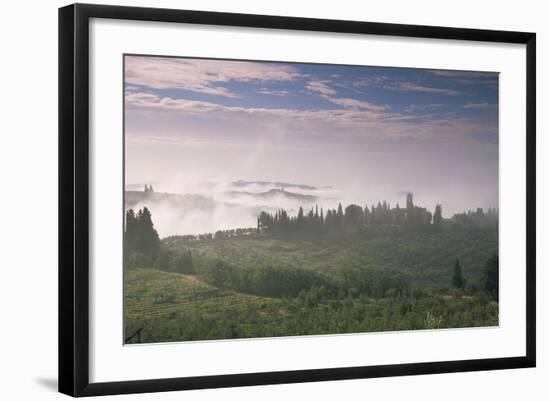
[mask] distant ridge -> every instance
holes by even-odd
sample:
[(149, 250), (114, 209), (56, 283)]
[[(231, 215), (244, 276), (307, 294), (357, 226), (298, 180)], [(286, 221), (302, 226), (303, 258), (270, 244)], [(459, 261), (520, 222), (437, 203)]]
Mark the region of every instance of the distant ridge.
[(318, 188), (313, 186), (302, 184), (296, 184), (284, 182), (257, 181), (251, 181), (240, 180), (232, 182), (232, 185), (236, 187), (245, 187), (253, 185), (257, 185), (274, 187), (279, 188), (296, 188), (306, 190), (317, 190)]
[(318, 200), (318, 196), (309, 195), (286, 191), (285, 189), (274, 188), (264, 192), (256, 193), (244, 191), (229, 191), (225, 194), (231, 197), (247, 196), (256, 199), (264, 199), (268, 198), (281, 196), (289, 199), (293, 199), (302, 201), (310, 203), (314, 202)]

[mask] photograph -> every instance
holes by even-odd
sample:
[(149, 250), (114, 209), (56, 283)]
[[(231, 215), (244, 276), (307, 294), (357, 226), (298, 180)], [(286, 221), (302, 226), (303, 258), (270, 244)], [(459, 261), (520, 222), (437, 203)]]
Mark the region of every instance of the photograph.
[(123, 222), (123, 344), (183, 342), (473, 328), (499, 327), (499, 73), (494, 71), (469, 71), (379, 66), (201, 58), (143, 54), (123, 54), (123, 97), (124, 191), (120, 217)]

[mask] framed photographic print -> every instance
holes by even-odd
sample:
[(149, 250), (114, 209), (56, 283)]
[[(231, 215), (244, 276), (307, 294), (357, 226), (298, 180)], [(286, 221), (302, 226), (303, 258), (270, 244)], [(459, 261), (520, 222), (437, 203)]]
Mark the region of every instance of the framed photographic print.
[(74, 396), (84, 396), (530, 367), (535, 366), (535, 33), (530, 33), (222, 13), (77, 4), (59, 9), (59, 391)]

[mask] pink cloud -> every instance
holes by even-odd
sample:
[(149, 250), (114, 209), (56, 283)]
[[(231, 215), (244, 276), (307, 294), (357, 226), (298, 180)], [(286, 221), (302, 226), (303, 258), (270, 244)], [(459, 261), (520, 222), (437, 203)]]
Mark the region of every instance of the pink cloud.
[(315, 81), (311, 81), (306, 85), (306, 89), (307, 89), (311, 92), (316, 92), (320, 93), (324, 95), (332, 95), (336, 94), (336, 91), (326, 84), (330, 83), (330, 81), (328, 80), (313, 80)]
[(286, 64), (262, 63), (217, 60), (145, 57), (137, 56), (126, 56), (125, 61), (125, 83), (132, 85), (136, 85), (156, 89), (182, 89), (202, 93), (227, 97), (238, 97), (240, 96), (219, 85), (221, 83), (233, 81), (245, 82), (250, 81), (264, 82), (273, 81), (290, 81), (301, 76), (294, 67)]

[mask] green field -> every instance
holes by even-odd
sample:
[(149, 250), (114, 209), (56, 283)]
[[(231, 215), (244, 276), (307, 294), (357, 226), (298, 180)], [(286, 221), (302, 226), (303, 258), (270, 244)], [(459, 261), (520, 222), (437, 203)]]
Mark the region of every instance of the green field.
[(205, 323), (208, 322), (208, 333), (213, 338), (224, 338), (234, 336), (235, 327), (221, 319), (230, 311), (245, 311), (250, 308), (260, 311), (268, 311), (270, 305), (279, 305), (277, 300), (216, 289), (194, 276), (160, 271), (156, 269), (140, 268), (142, 269), (130, 269), (125, 272), (125, 306), (126, 336), (130, 335), (138, 329), (143, 327), (142, 342), (157, 342), (202, 339)]
[[(346, 333), (361, 332), (490, 326), (498, 325), (498, 302), (479, 289), (481, 271), (488, 258), (498, 251), (498, 232), (495, 228), (459, 227), (440, 232), (401, 229), (394, 227), (372, 227), (333, 238), (284, 240), (262, 235), (247, 235), (221, 239), (192, 239), (181, 237), (170, 237), (162, 240), (163, 262), (153, 267), (144, 265), (125, 269), (125, 321), (127, 337), (141, 328), (140, 337), (132, 337), (128, 342), (160, 342)], [(192, 254), (192, 269), (184, 274), (167, 262), (187, 253)], [(463, 288), (452, 288), (453, 261), (460, 258), (466, 283)]]
[(274, 266), (314, 270), (329, 275), (335, 275), (343, 268), (362, 268), (367, 267), (405, 271), (412, 282), (433, 287), (449, 286), (453, 263), (456, 259), (460, 260), (466, 277), (473, 283), (477, 283), (482, 266), (491, 255), (498, 254), (498, 230), (493, 227), (454, 227), (441, 231), (410, 229), (392, 226), (365, 227), (358, 232), (343, 234), (334, 238), (285, 240), (263, 236), (243, 236), (225, 239), (217, 239), (196, 241), (188, 240), (183, 237), (170, 237), (163, 240), (163, 244), (174, 252), (189, 248), (199, 257), (216, 258), (235, 266), (255, 268), (265, 266)]

